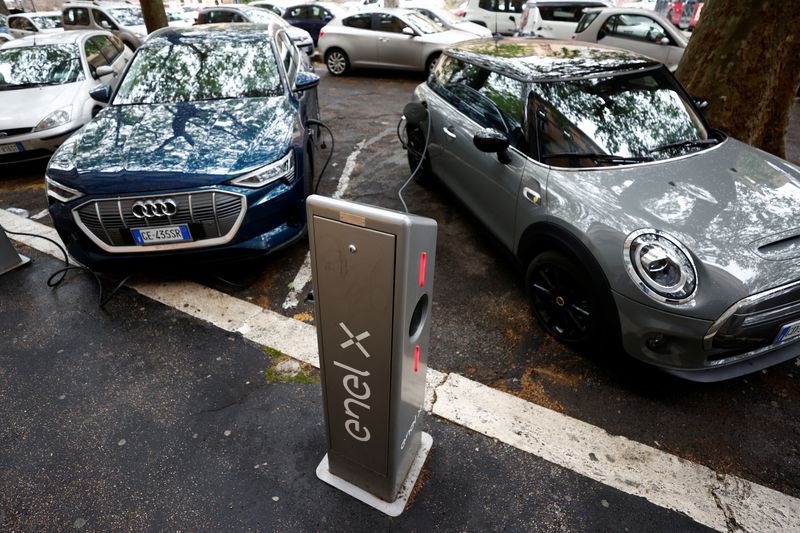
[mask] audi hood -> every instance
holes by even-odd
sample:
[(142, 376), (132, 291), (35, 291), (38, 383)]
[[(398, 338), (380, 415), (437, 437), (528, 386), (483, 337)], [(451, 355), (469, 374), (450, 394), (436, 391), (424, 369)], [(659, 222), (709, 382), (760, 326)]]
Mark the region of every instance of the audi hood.
[(48, 177), (87, 194), (123, 194), (216, 185), (273, 162), (286, 154), (296, 127), (295, 120), (296, 113), (285, 97), (214, 100), (167, 104), (117, 105), (106, 108), (82, 129), (62, 145), (52, 158), (48, 167)]

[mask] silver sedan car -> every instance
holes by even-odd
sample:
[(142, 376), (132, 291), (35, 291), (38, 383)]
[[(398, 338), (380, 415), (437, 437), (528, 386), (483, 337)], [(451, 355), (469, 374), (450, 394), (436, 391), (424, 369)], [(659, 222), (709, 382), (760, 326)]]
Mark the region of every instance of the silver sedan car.
[(406, 111), (409, 163), (419, 181), (439, 180), (515, 255), (524, 271), (534, 314), (553, 337), (567, 344), (609, 356), (624, 352), (689, 379), (711, 382), (751, 372), (800, 356), (800, 167), (742, 143), (709, 127), (690, 97), (666, 67), (648, 57), (621, 50), (570, 41), (506, 39), (490, 46), (468, 42), (447, 50), (430, 78), (418, 87)]
[(337, 76), (342, 75), (352, 68), (362, 67), (373, 68), (385, 68), (418, 71), (430, 70), (444, 49), (451, 45), (475, 38), (473, 34), (456, 30), (443, 29), (428, 18), (413, 11), (402, 9), (370, 9), (357, 12), (349, 16), (337, 18), (328, 23), (320, 33), (319, 48), (330, 73)]

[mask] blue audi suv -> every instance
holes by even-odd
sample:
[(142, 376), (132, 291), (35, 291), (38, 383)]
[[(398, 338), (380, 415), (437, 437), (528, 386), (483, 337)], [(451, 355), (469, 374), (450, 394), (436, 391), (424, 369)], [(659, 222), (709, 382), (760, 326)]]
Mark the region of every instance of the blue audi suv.
[(104, 85), (92, 91), (93, 98), (110, 103), (92, 121), (65, 142), (52, 157), (45, 175), (50, 214), (72, 257), (95, 270), (131, 271), (138, 268), (215, 264), (261, 256), (292, 244), (306, 234), (305, 200), (311, 189), (314, 147), (311, 122), (320, 118), (316, 89), (320, 78), (308, 69), (287, 33), (278, 26), (233, 24), (158, 30), (138, 50), (115, 90)]

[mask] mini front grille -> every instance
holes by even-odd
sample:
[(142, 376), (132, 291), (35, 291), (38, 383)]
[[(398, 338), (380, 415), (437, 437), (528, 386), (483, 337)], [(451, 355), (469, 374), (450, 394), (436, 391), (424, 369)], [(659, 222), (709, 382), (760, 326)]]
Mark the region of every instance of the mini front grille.
[[(172, 247), (195, 247), (199, 245), (214, 245), (229, 241), (238, 229), (246, 209), (246, 199), (238, 194), (213, 190), (188, 193), (179, 193), (154, 196), (141, 196), (95, 200), (82, 204), (73, 210), (75, 218), (82, 230), (95, 242), (103, 248), (112, 252), (146, 251), (148, 247), (139, 247), (134, 244), (131, 230), (137, 228), (162, 227), (180, 225), (187, 225), (193, 238), (191, 243), (175, 243)], [(151, 202), (175, 202), (174, 214), (167, 215), (159, 211), (149, 213), (150, 216), (135, 216), (134, 205), (138, 203)]]

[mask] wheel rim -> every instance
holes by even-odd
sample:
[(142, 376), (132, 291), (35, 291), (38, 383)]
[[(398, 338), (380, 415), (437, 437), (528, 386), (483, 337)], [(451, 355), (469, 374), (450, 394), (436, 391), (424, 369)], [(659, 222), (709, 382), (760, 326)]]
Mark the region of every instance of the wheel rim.
[(550, 332), (559, 339), (574, 342), (583, 340), (590, 331), (593, 318), (590, 298), (586, 292), (569, 272), (554, 264), (543, 264), (534, 271), (531, 280), (531, 292), (534, 310)]
[(343, 54), (339, 52), (332, 52), (328, 57), (327, 65), (329, 70), (334, 74), (341, 74), (345, 72), (346, 68), (346, 60)]

